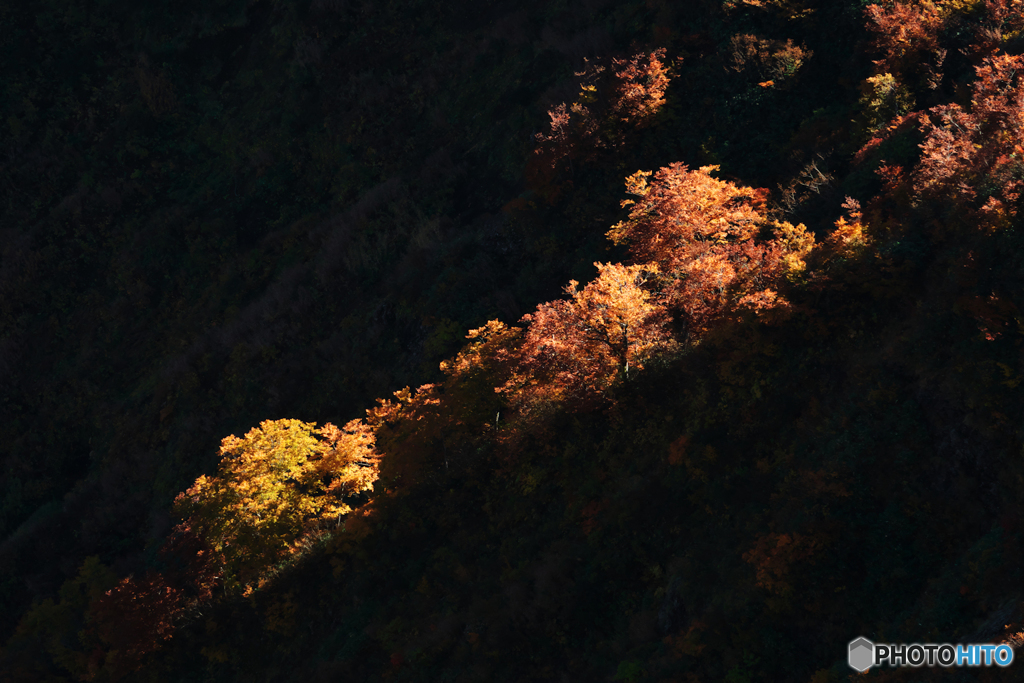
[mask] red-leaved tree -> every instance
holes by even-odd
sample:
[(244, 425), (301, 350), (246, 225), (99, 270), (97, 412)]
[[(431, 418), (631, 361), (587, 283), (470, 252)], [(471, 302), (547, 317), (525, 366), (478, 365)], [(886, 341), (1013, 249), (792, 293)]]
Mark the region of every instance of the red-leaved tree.
[(156, 651), (170, 638), (181, 621), (213, 599), (213, 590), (219, 583), (223, 574), (224, 559), (184, 522), (176, 527), (159, 554), (166, 566), (163, 572), (149, 571), (143, 577), (128, 576), (89, 606), (88, 621), (92, 631), (106, 647), (96, 665), (116, 680), (135, 670), (143, 663), (146, 655)]
[(875, 63), (878, 73), (887, 73), (895, 75), (904, 81), (921, 76), (928, 87), (936, 88), (941, 78), (941, 68), (946, 56), (946, 49), (939, 43), (939, 34), (945, 23), (939, 9), (931, 2), (912, 0), (908, 2), (896, 2), (886, 6), (875, 4), (865, 7), (866, 26), (873, 35), (872, 48), (881, 56)]
[(976, 70), (977, 78), (973, 86), (972, 105), (969, 111), (954, 103), (932, 108), (922, 119), (922, 129), (926, 137), (921, 146), (923, 157), (911, 175), (916, 201), (955, 207), (963, 211), (963, 218), (985, 229), (996, 229), (1018, 213), (1024, 180), (1024, 77), (1024, 56), (997, 55), (986, 59)]

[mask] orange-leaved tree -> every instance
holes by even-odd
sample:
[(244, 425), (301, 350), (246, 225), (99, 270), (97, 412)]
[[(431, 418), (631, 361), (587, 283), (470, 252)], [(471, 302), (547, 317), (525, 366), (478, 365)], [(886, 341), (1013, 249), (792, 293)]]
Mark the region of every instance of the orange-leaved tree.
[(223, 439), (220, 453), (222, 457), (216, 477), (202, 476), (175, 500), (175, 510), (224, 560), (224, 582), (229, 589), (256, 584), (279, 563), (302, 546), (303, 542), (335, 523), (350, 510), (351, 498), (370, 489), (378, 474), (378, 459), (372, 430), (360, 420), (353, 420), (340, 429), (330, 424), (318, 429), (314, 424), (292, 419), (265, 421), (241, 438), (232, 435)]
[(481, 386), (493, 386), (506, 382), (518, 363), (519, 351), (523, 341), (524, 331), (521, 327), (509, 326), (497, 320), (491, 320), (481, 327), (469, 331), (465, 338), (472, 340), (453, 358), (442, 362), (439, 367), (449, 379), (445, 384), (447, 395), (468, 389), (470, 393), (478, 393)]
[(867, 6), (864, 11), (867, 29), (873, 34), (872, 47), (880, 57), (875, 63), (876, 74), (890, 74), (903, 83), (936, 89), (942, 78), (941, 70), (949, 49), (953, 48), (976, 63), (982, 59), (996, 54), (1008, 40), (1017, 38), (1024, 27), (1024, 0), (898, 0)]
[(401, 492), (403, 486), (417, 481), (430, 454), (438, 447), (443, 451), (445, 447), (445, 434), (451, 422), (452, 405), (450, 401), (445, 401), (437, 384), (425, 384), (414, 390), (407, 387), (395, 392), (392, 399), (377, 399), (378, 406), (367, 410), (367, 421), (377, 437), (379, 446), (391, 455), (383, 464), (381, 475), (382, 490), (389, 493)]
[(503, 422), (504, 397), (494, 389), (505, 384), (518, 366), (524, 334), (524, 329), (492, 320), (482, 327), (469, 331), (466, 338), (471, 340), (455, 357), (442, 362), (439, 367), (446, 376), (443, 383), (422, 385), (414, 390), (408, 387), (395, 392), (390, 399), (378, 399), (377, 406), (368, 410), (366, 420), (375, 434), (378, 449), (389, 454), (381, 463), (377, 494), (400, 494), (423, 476), (432, 476), (432, 467), (461, 468), (475, 461), (480, 440), (489, 438), (490, 429), (509, 419), (507, 412)]
[(658, 271), (655, 265), (596, 264), (599, 276), (580, 290), (578, 282), (572, 280), (566, 290), (568, 298), (541, 304), (535, 313), (524, 316), (523, 321), (529, 324), (523, 339), (514, 373), (500, 390), (520, 412), (534, 410), (549, 404), (567, 402), (571, 409), (588, 405), (619, 378), (628, 376), (631, 367), (639, 368), (654, 355), (675, 346), (668, 329), (669, 317), (665, 308), (656, 301), (647, 287), (647, 280)]
[[(631, 208), (628, 219), (613, 226), (607, 235), (615, 244), (628, 243), (630, 255), (637, 261), (657, 263), (666, 273), (673, 271), (689, 260), (691, 251), (703, 244), (720, 244), (745, 241), (754, 235), (764, 218), (755, 206), (764, 201), (764, 193), (714, 178), (710, 172), (717, 170), (717, 166), (705, 166), (693, 171), (683, 163), (676, 162), (655, 172), (640, 171), (626, 178), (626, 192), (640, 198), (623, 200), (620, 205)], [(653, 174), (654, 182), (648, 180)]]
[(621, 122), (639, 128), (646, 127), (652, 123), (656, 114), (665, 103), (665, 95), (670, 79), (669, 72), (664, 62), (666, 50), (662, 48), (647, 54), (638, 54), (628, 59), (612, 59), (611, 97), (609, 104), (610, 114)]
[(493, 388), (504, 386), (518, 369), (526, 330), (521, 327), (507, 325), (497, 320), (491, 320), (481, 327), (469, 331), (466, 338), (471, 340), (455, 357), (441, 363), (441, 370), (446, 374), (445, 395), (447, 400), (457, 404), (464, 420), (471, 423), (490, 423), (492, 416), (495, 426), (501, 422), (500, 412), (504, 405), (504, 398)]
[(616, 147), (622, 144), (626, 130), (646, 127), (653, 123), (655, 116), (665, 103), (665, 95), (670, 79), (669, 70), (665, 63), (665, 51), (663, 47), (648, 54), (640, 53), (628, 59), (612, 58), (610, 68), (599, 62), (589, 63), (584, 71), (575, 74), (583, 80), (578, 100), (570, 105), (563, 103), (549, 110), (550, 132), (537, 134), (538, 148), (527, 175), (536, 176), (542, 169), (554, 167), (563, 159), (588, 158), (598, 149)]
[(706, 333), (717, 319), (733, 307), (745, 307), (760, 311), (788, 306), (785, 299), (775, 290), (805, 268), (804, 257), (813, 247), (813, 237), (804, 226), (767, 220), (762, 211), (767, 193), (714, 178), (710, 173), (718, 168), (710, 165), (692, 171), (683, 163), (674, 163), (655, 172), (640, 171), (626, 178), (627, 192), (639, 198), (622, 201), (622, 206), (631, 208), (628, 219), (613, 226), (607, 235), (617, 244), (626, 244), (635, 262), (654, 265), (660, 274), (657, 286), (669, 309), (683, 325), (691, 341)]

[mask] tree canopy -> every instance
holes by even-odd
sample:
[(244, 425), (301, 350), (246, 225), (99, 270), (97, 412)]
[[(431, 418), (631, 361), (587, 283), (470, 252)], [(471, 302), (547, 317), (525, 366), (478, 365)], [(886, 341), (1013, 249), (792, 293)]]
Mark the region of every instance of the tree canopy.
[(175, 512), (187, 521), (189, 526), (225, 558), (225, 580), (231, 585), (250, 585), (321, 530), (339, 525), (340, 517), (352, 510), (348, 501), (371, 488), (378, 472), (373, 433), (358, 419), (340, 429), (329, 423), (321, 427), (294, 419), (266, 420), (240, 438), (233, 435), (223, 439), (217, 475), (201, 477), (175, 500)]

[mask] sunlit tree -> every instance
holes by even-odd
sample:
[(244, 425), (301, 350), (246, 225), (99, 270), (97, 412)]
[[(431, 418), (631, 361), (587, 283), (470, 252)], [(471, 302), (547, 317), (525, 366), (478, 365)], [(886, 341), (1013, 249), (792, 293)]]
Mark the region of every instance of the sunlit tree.
[(370, 489), (377, 475), (377, 458), (372, 431), (361, 421), (351, 421), (342, 430), (330, 424), (318, 429), (314, 424), (290, 419), (263, 422), (241, 438), (232, 435), (223, 439), (218, 474), (212, 477), (202, 476), (175, 500), (175, 509), (214, 550), (225, 557), (225, 581), (230, 586), (251, 584), (300, 546), (303, 540), (331, 525), (351, 509), (350, 498)]
[(621, 202), (630, 209), (629, 218), (613, 226), (607, 235), (617, 244), (626, 244), (635, 262), (651, 264), (660, 273), (658, 285), (661, 297), (691, 339), (699, 338), (727, 311), (739, 304), (759, 311), (788, 305), (776, 290), (791, 275), (804, 269), (803, 258), (813, 246), (813, 236), (801, 225), (769, 221), (761, 211), (766, 199), (765, 191), (742, 187), (713, 177), (714, 165), (691, 170), (683, 163), (674, 163), (655, 172), (640, 171), (626, 178), (627, 192), (638, 198)]
[(656, 353), (665, 351), (675, 345), (668, 332), (669, 315), (645, 286), (648, 278), (657, 271), (656, 266), (609, 264), (596, 263), (599, 273), (595, 280), (580, 289), (579, 282), (571, 281), (566, 290), (567, 298), (540, 305), (535, 313), (524, 316), (523, 321), (529, 324), (520, 349), (519, 364), (513, 377), (501, 389), (514, 403), (524, 407), (542, 400), (569, 401), (570, 407), (588, 403), (617, 379), (628, 376), (631, 367), (639, 368)]

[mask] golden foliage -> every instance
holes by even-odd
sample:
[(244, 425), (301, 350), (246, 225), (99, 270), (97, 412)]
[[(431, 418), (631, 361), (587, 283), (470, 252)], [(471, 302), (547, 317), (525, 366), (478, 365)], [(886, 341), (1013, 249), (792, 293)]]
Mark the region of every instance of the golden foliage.
[(813, 233), (808, 232), (806, 226), (799, 224), (795, 226), (788, 222), (780, 222), (774, 221), (770, 223), (772, 228), (775, 241), (783, 247), (784, 254), (781, 259), (783, 276), (788, 280), (792, 281), (801, 275), (808, 268), (805, 259), (815, 247), (815, 239)]
[(233, 435), (222, 440), (220, 465), (216, 476), (202, 476), (175, 500), (175, 509), (225, 560), (225, 583), (231, 587), (256, 582), (272, 567), (297, 549), (306, 538), (351, 510), (347, 498), (370, 489), (377, 475), (377, 456), (374, 446), (374, 435), (367, 425), (356, 419), (340, 429), (329, 423), (318, 430), (314, 424), (290, 419), (263, 422), (240, 439)]
[(914, 108), (915, 102), (913, 96), (908, 89), (904, 86), (890, 73), (883, 73), (867, 78), (862, 87), (862, 96), (859, 103), (860, 107), (866, 118), (868, 132), (876, 133), (892, 121), (910, 112)]

